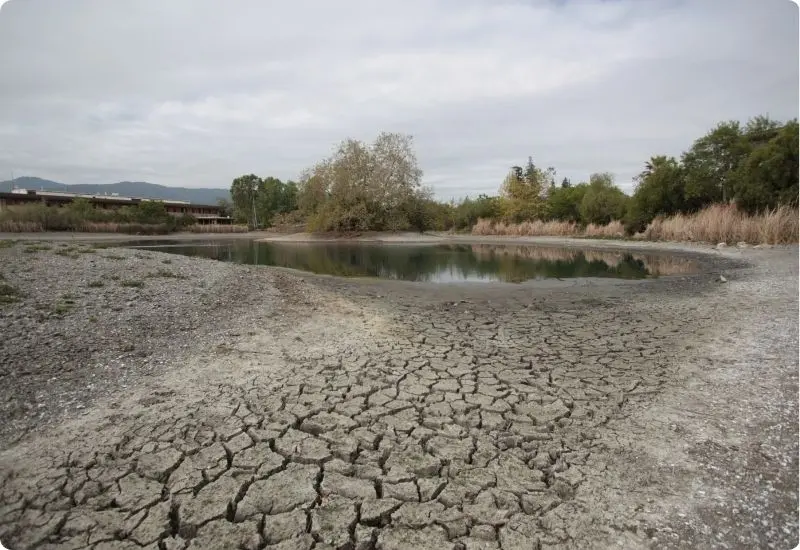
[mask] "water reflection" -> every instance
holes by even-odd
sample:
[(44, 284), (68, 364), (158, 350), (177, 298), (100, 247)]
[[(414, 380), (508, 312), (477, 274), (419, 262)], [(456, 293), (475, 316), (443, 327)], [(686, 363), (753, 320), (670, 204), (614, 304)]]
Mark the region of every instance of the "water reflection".
[(196, 243), (147, 243), (136, 247), (237, 263), (288, 267), (309, 272), (346, 277), (373, 277), (413, 281), (440, 282), (491, 281), (518, 282), (533, 279), (591, 277), (637, 279), (694, 271), (694, 263), (681, 257), (621, 252), (604, 252), (518, 245), (457, 244), (429, 246), (384, 245), (343, 243), (262, 243), (237, 240)]

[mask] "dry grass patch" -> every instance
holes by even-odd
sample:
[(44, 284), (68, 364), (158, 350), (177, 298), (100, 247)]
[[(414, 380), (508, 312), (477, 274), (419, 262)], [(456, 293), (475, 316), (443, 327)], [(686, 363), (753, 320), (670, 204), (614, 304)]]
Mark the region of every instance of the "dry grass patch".
[[(722, 242), (731, 243), (745, 242), (751, 244), (785, 244), (798, 242), (799, 223), (797, 209), (784, 206), (756, 215), (751, 216), (739, 210), (733, 205), (721, 205), (717, 204), (693, 214), (680, 214), (669, 217), (659, 217), (652, 221), (642, 233), (637, 234), (633, 238), (654, 241), (682, 241), (716, 243)], [(473, 235), (525, 236), (554, 236), (600, 238), (626, 238), (624, 223), (615, 220), (605, 225), (590, 224), (584, 228), (574, 223), (554, 221), (547, 222), (535, 221), (512, 224), (480, 218), (472, 230)]]
[(245, 233), (249, 231), (248, 227), (244, 225), (203, 225), (195, 224), (185, 228), (186, 231), (193, 233), (212, 233), (216, 234), (239, 233)]
[(732, 205), (714, 205), (694, 214), (684, 215), (680, 214), (666, 218), (656, 217), (638, 237), (646, 240), (661, 241), (695, 241), (713, 243), (723, 242), (728, 243), (745, 242), (751, 244), (785, 244), (798, 242), (798, 210), (785, 206), (753, 216), (749, 216)]

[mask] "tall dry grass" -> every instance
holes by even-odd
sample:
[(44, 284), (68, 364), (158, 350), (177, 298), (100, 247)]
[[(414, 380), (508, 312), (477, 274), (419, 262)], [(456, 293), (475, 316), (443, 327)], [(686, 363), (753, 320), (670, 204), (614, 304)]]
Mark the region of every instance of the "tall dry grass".
[(248, 227), (245, 225), (207, 225), (195, 224), (185, 228), (186, 231), (193, 233), (207, 233), (220, 234), (241, 233), (245, 233), (249, 231)]
[(172, 228), (166, 224), (152, 224), (117, 222), (81, 222), (66, 228), (54, 229), (42, 222), (35, 221), (4, 220), (0, 222), (0, 232), (19, 233), (35, 233), (55, 230), (96, 233), (153, 234), (167, 234), (172, 232)]
[(580, 234), (580, 227), (576, 224), (572, 222), (552, 221), (544, 222), (539, 220), (522, 222), (517, 224), (507, 224), (504, 222), (496, 222), (480, 218), (472, 230), (472, 234), (479, 235), (535, 236), (576, 236)]
[[(798, 242), (800, 226), (797, 209), (785, 206), (757, 215), (748, 215), (732, 205), (721, 205), (717, 204), (693, 214), (680, 214), (665, 218), (659, 217), (652, 221), (642, 233), (633, 236), (637, 239), (656, 241), (685, 241), (715, 243), (723, 242), (730, 243), (745, 242), (751, 244), (782, 244)], [(606, 225), (590, 224), (584, 228), (574, 223), (554, 221), (547, 222), (537, 221), (510, 224), (480, 218), (471, 231), (475, 235), (528, 236), (556, 236), (602, 238), (624, 238), (626, 234), (624, 226), (621, 221), (613, 221)]]
[(724, 242), (728, 243), (743, 242), (754, 244), (782, 244), (798, 242), (798, 234), (800, 227), (798, 220), (798, 210), (785, 206), (757, 215), (750, 216), (731, 205), (713, 205), (703, 210), (689, 215), (680, 214), (666, 218), (655, 218), (638, 237), (646, 240), (663, 241), (693, 241), (715, 243)]
[(597, 238), (623, 238), (626, 233), (625, 228), (622, 222), (614, 220), (605, 225), (589, 224), (584, 230), (582, 236)]
[(0, 220), (0, 232), (17, 233), (40, 232), (44, 231), (43, 225), (39, 222), (27, 221), (5, 220)]

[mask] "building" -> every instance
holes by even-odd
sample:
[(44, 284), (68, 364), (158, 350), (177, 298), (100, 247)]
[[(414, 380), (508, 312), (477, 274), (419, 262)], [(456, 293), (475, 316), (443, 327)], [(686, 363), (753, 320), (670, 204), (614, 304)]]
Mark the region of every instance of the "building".
[(231, 224), (231, 217), (222, 215), (221, 208), (217, 205), (209, 205), (193, 204), (186, 201), (154, 199), (121, 196), (117, 193), (97, 195), (82, 194), (54, 191), (19, 189), (14, 189), (9, 192), (0, 192), (0, 210), (10, 207), (37, 203), (41, 203), (47, 206), (60, 207), (70, 203), (77, 199), (86, 199), (96, 208), (110, 210), (138, 204), (145, 201), (155, 201), (163, 203), (168, 213), (177, 216), (187, 214), (193, 216), (199, 224)]

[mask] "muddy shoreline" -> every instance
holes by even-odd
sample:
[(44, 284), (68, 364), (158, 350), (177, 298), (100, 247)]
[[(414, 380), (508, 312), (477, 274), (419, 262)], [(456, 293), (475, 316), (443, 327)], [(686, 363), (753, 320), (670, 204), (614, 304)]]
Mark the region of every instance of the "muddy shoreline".
[[(438, 285), (377, 280), (350, 280), (150, 252), (53, 241), (35, 252), (27, 241), (0, 250), (0, 271), (24, 296), (0, 309), (0, 404), (7, 421), (0, 432), (0, 540), (8, 548), (350, 548), (358, 550), (416, 548), (714, 548), (792, 547), (797, 541), (797, 247), (711, 251), (709, 246), (595, 242), (591, 246), (680, 250), (703, 259), (703, 273), (644, 281), (574, 281), (542, 285)], [(547, 239), (552, 245), (587, 245), (583, 239)], [(491, 239), (522, 244), (535, 240)], [(730, 282), (716, 282), (723, 271)]]

